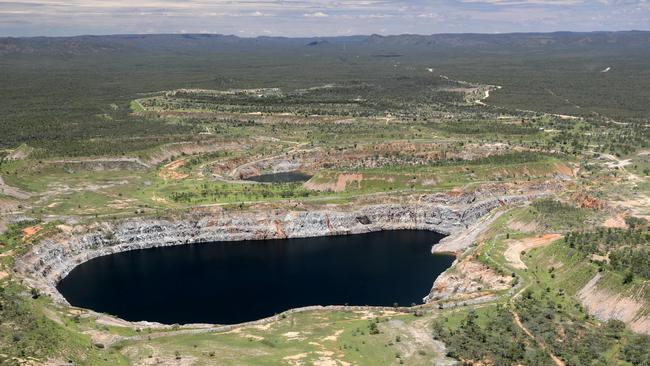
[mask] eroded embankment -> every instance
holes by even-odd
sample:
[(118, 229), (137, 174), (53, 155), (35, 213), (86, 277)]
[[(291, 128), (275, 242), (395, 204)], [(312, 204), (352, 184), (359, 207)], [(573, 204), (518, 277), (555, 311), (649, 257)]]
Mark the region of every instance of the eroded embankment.
[(79, 264), (96, 257), (131, 250), (194, 243), (259, 239), (311, 237), (329, 235), (341, 235), (384, 230), (409, 229), (431, 230), (456, 236), (495, 208), (504, 204), (525, 201), (539, 194), (535, 193), (496, 197), (492, 194), (467, 193), (460, 195), (439, 194), (422, 196), (417, 203), (368, 205), (354, 210), (338, 210), (294, 211), (238, 212), (228, 211), (195, 212), (177, 220), (143, 218), (76, 228), (44, 240), (16, 261), (15, 271), (30, 285), (50, 295), (57, 301), (67, 303), (56, 289), (57, 282)]
[(598, 273), (577, 293), (577, 297), (585, 307), (588, 313), (593, 316), (602, 321), (606, 321), (614, 319), (622, 321), (628, 325), (634, 332), (646, 334), (650, 335), (650, 315), (647, 314), (645, 307), (645, 300), (643, 297), (643, 287), (635, 289), (632, 293), (618, 292), (612, 289), (607, 289), (606, 286), (599, 287), (599, 283), (603, 277), (603, 273)]

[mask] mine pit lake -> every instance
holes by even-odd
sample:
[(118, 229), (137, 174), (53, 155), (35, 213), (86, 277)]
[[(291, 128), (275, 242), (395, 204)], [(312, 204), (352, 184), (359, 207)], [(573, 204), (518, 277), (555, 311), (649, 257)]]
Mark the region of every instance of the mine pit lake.
[(146, 320), (170, 324), (205, 323), (232, 324), (261, 319), (289, 309), (313, 305), (364, 305), (383, 306), (419, 304), (429, 292), (436, 277), (450, 266), (454, 260), (453, 256), (431, 254), (431, 247), (444, 236), (431, 231), (415, 230), (399, 230), (350, 235), (293, 239), (259, 240), (194, 244), (129, 251), (96, 258), (77, 266), (58, 285), (58, 289), (72, 305), (114, 315), (130, 321)]

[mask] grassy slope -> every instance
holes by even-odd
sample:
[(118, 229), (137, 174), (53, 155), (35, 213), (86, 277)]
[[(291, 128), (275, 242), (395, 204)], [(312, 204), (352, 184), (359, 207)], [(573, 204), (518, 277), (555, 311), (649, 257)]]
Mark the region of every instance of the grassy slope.
[[(510, 211), (495, 221), (487, 240), (480, 248), (481, 255), (478, 259), (498, 270), (514, 272), (523, 282), (519, 295), (511, 300), (509, 295), (498, 301), (505, 306), (514, 306), (526, 326), (540, 339), (545, 339), (549, 350), (557, 355), (569, 365), (582, 364), (578, 356), (594, 359), (598, 359), (608, 365), (630, 365), (622, 351), (634, 336), (628, 330), (612, 337), (604, 325), (586, 314), (576, 297), (577, 292), (598, 272), (598, 266), (576, 251), (566, 246), (561, 239), (545, 247), (530, 250), (522, 257), (529, 268), (524, 270), (510, 268), (503, 256), (506, 236), (511, 239), (520, 239), (531, 237), (531, 233), (514, 232), (507, 224), (513, 220), (525, 222), (534, 218), (538, 223), (544, 223), (544, 216), (527, 207)], [(455, 337), (462, 333), (460, 328), (470, 312), (471, 308), (457, 312), (454, 316), (439, 318), (444, 326), (457, 332)], [(604, 282), (611, 285), (610, 291), (617, 293), (630, 292), (622, 283), (622, 274), (604, 271)], [(551, 321), (535, 319), (541, 312), (550, 311), (544, 305), (530, 314), (530, 305), (521, 299), (531, 295), (536, 304), (554, 304)], [(476, 310), (480, 326), (486, 327), (486, 319), (494, 319), (497, 313), (493, 307), (484, 307)], [(574, 213), (568, 211), (564, 214), (556, 212), (556, 217), (542, 226), (562, 230), (567, 230), (557, 226), (559, 222), (567, 222)], [(519, 337), (521, 342), (528, 342), (529, 352), (540, 348), (533, 342), (509, 332), (496, 334), (490, 333), (490, 328), (484, 329), (488, 337)], [(556, 333), (563, 328), (567, 331), (578, 332), (575, 339), (564, 339)], [(561, 344), (562, 340), (569, 343), (579, 340), (580, 347), (570, 346), (568, 350)], [(548, 356), (544, 356), (548, 361), (528, 361), (532, 364), (551, 364)], [(490, 352), (501, 352), (487, 344), (483, 347)], [(452, 339), (448, 339), (451, 345), (455, 344)], [(557, 345), (553, 340), (561, 339)], [(640, 290), (638, 283), (634, 288)], [(588, 347), (596, 347), (595, 351)]]
[[(374, 317), (370, 313), (366, 315), (353, 312), (335, 311), (316, 311), (291, 314), (284, 319), (266, 326), (247, 326), (225, 333), (191, 335), (157, 338), (150, 341), (127, 342), (119, 346), (134, 360), (151, 357), (162, 360), (174, 359), (178, 355), (192, 359), (197, 365), (210, 364), (217, 360), (224, 365), (286, 365), (292, 358), (305, 364), (319, 360), (338, 360), (360, 365), (397, 364), (402, 357), (408, 365), (428, 365), (436, 356), (432, 349), (424, 345), (416, 352), (407, 345), (415, 341), (410, 335), (400, 332), (400, 328), (420, 319), (410, 315), (382, 315), (378, 312), (379, 318), (367, 320), (363, 316)], [(370, 334), (370, 323), (378, 321), (379, 334)]]

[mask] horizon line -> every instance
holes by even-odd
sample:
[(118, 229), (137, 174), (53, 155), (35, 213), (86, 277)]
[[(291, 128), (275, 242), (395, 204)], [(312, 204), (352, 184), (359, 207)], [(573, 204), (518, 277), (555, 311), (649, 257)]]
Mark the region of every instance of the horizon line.
[(495, 32), (443, 32), (426, 34), (424, 33), (403, 33), (387, 34), (375, 33), (366, 34), (332, 35), (291, 36), (273, 35), (242, 36), (234, 34), (194, 32), (158, 33), (150, 33), (146, 32), (140, 33), (123, 33), (83, 34), (66, 35), (58, 36), (38, 35), (32, 36), (0, 35), (0, 39), (6, 39), (13, 38), (17, 39), (40, 38), (65, 38), (88, 37), (107, 37), (130, 36), (180, 36), (185, 35), (234, 37), (242, 39), (276, 38), (293, 39), (335, 38), (371, 37), (374, 36), (387, 37), (410, 36), (462, 35), (479, 35), (496, 36), (500, 35), (547, 34), (558, 34), (562, 33), (577, 34), (618, 33), (650, 33), (650, 29), (646, 30), (638, 29), (630, 29), (628, 30), (601, 30), (579, 31), (564, 30), (548, 31), (533, 31)]

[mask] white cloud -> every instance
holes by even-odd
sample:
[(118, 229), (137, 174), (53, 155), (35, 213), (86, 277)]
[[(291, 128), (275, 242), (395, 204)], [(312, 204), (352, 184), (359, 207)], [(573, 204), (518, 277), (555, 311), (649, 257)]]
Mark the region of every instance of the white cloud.
[(527, 5), (557, 5), (561, 6), (580, 5), (586, 2), (582, 0), (461, 0), (461, 2), (466, 3), (481, 3), (486, 4), (506, 6)]
[(86, 34), (160, 32), (197, 32), (209, 29), (219, 33), (255, 35), (270, 34), (287, 36), (390, 33), (486, 32), (575, 30), (580, 31), (595, 30), (650, 29), (650, 0), (4, 0), (0, 0), (0, 35), (61, 35)]
[(251, 16), (257, 17), (261, 17), (272, 16), (272, 14), (268, 13), (264, 13), (259, 11), (255, 11), (255, 12), (248, 14)]
[(313, 18), (321, 18), (328, 17), (329, 15), (320, 11), (315, 11), (317, 12), (309, 13), (304, 13), (303, 16)]

